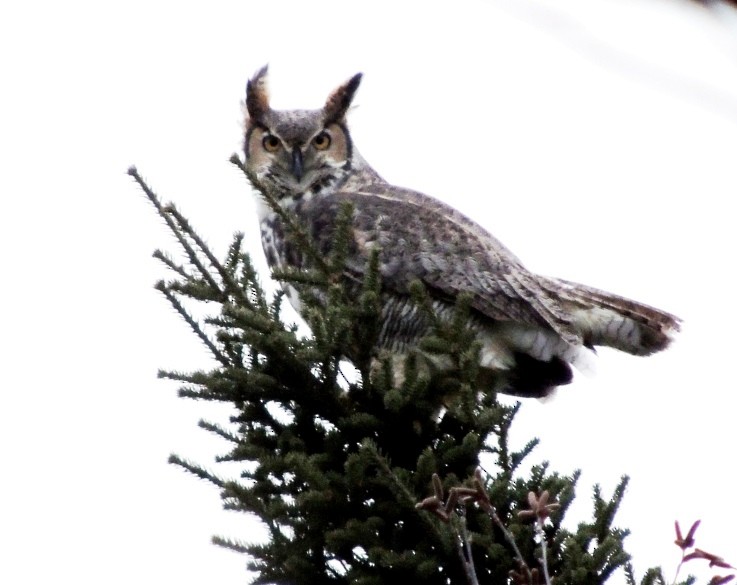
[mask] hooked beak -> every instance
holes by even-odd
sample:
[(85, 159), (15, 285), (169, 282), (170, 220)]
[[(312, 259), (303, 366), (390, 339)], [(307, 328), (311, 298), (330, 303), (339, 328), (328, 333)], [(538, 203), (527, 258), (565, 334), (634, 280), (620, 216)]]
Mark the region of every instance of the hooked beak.
[(304, 172), (303, 161), (303, 157), (301, 149), (296, 145), (292, 152), (292, 164), (291, 171), (294, 176), (298, 182), (302, 179)]

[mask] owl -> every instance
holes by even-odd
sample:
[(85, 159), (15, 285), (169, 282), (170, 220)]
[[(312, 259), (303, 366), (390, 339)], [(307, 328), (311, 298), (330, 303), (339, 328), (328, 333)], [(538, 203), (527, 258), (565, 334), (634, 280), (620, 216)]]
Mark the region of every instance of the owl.
[[(346, 201), (352, 205), (352, 240), (345, 266), (346, 283), (362, 282), (372, 250), (378, 250), (381, 281), (380, 326), (377, 351), (386, 350), (398, 360), (416, 350), (419, 341), (432, 331), (432, 318), (412, 300), (411, 287), (418, 280), (425, 286), (433, 312), (443, 320), (452, 317), (459, 294), (470, 300), (468, 326), (480, 343), (479, 366), (496, 391), (523, 397), (544, 397), (572, 380), (572, 368), (586, 369), (596, 346), (605, 346), (643, 357), (665, 349), (680, 326), (679, 318), (660, 310), (589, 286), (531, 273), (513, 253), (477, 223), (445, 203), (421, 193), (389, 184), (363, 159), (352, 140), (345, 117), (362, 78), (358, 73), (332, 92), (321, 109), (280, 111), (270, 108), (267, 86), (267, 67), (263, 67), (247, 83), (245, 106), (245, 164), (255, 189), (276, 199), (281, 208), (293, 215), (323, 253), (331, 248), (338, 214)], [(288, 243), (279, 214), (259, 196), (258, 211), (262, 244), (271, 268), (306, 267), (307, 260)], [(297, 311), (301, 309), (298, 295), (292, 288), (287, 295)]]

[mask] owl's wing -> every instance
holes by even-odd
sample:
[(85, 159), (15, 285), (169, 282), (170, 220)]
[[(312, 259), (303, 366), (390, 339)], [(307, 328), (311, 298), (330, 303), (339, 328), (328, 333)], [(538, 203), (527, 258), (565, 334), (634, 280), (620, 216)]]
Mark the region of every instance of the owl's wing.
[(348, 260), (349, 269), (359, 274), (363, 272), (371, 249), (377, 246), (381, 249), (380, 266), (383, 286), (390, 291), (408, 295), (412, 281), (420, 279), (433, 295), (452, 301), (461, 293), (471, 294), (471, 307), (488, 318), (499, 321), (511, 321), (550, 327), (570, 343), (579, 344), (583, 340), (571, 325), (570, 316), (537, 276), (526, 270), (519, 260), (495, 238), (480, 226), (453, 208), (423, 194), (382, 184), (315, 198), (303, 211), (311, 224), (313, 234), (321, 245), (327, 245), (336, 213), (342, 202), (349, 201), (354, 205), (354, 252)]

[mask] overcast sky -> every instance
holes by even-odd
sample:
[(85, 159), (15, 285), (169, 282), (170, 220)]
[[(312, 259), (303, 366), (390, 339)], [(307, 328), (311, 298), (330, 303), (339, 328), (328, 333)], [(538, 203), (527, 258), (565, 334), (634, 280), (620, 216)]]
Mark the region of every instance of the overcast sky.
[(166, 274), (150, 255), (154, 248), (175, 249), (173, 240), (125, 172), (133, 163), (163, 198), (173, 200), (221, 255), (236, 229), (248, 233), (249, 248), (261, 263), (253, 195), (227, 157), (241, 147), (241, 102), (247, 77), (268, 61), (274, 107), (319, 107), (331, 89), (359, 70), (365, 74), (350, 120), (354, 139), (365, 158), (388, 180), (447, 200), (487, 227), (534, 270), (611, 290), (676, 313), (685, 319), (684, 331), (670, 351), (644, 360), (601, 350), (595, 377), (579, 377), (548, 403), (525, 402), (514, 437), (519, 447), (533, 434), (543, 439), (534, 457), (567, 474), (580, 466), (584, 473), (570, 523), (590, 517), (590, 486), (598, 481), (609, 494), (623, 473), (633, 478), (617, 523), (633, 530), (627, 544), (639, 573), (660, 563), (671, 577), (679, 556), (673, 542), (673, 521), (703, 519), (696, 544), (737, 564), (737, 545), (731, 509), (735, 470), (734, 280), (737, 119), (737, 18), (673, 0), (517, 0), (389, 3), (359, 2), (185, 3), (21, 3), (0, 9), (0, 158), (2, 297), (0, 412), (0, 583), (245, 583), (245, 558), (208, 543), (213, 533), (247, 540), (258, 531), (247, 517), (221, 511), (217, 489), (165, 463), (171, 451), (208, 466), (227, 446), (195, 427), (201, 417), (225, 421), (228, 409), (177, 399), (175, 386), (156, 379), (157, 368), (188, 370), (209, 366), (208, 354), (151, 285)]

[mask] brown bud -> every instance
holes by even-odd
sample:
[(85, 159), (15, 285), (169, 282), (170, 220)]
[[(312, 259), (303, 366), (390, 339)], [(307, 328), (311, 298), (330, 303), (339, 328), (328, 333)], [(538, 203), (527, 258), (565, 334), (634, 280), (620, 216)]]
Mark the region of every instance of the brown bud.
[(682, 535), (679, 523), (676, 520), (675, 524), (676, 534), (676, 539), (675, 544), (683, 550), (693, 547), (695, 543), (694, 534), (700, 523), (700, 520), (693, 523), (688, 532), (685, 538)]
[(731, 581), (735, 578), (735, 574), (731, 575), (723, 576), (715, 576), (709, 581), (708, 585), (722, 585)]
[(437, 473), (432, 474), (432, 481), (434, 492), (438, 499), (443, 500), (444, 494), (442, 483)]

